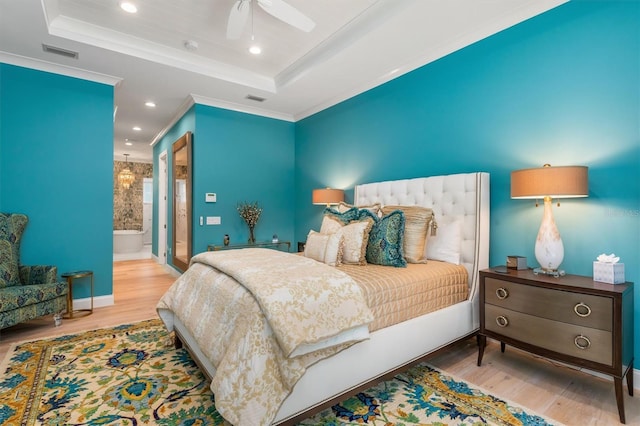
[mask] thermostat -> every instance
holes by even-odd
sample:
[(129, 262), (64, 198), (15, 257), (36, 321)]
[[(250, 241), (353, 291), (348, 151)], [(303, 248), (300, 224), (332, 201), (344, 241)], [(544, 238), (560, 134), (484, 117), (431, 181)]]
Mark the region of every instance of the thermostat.
[(206, 193), (205, 196), (205, 202), (209, 203), (210, 202), (214, 203), (215, 201), (216, 203), (217, 199), (216, 193)]

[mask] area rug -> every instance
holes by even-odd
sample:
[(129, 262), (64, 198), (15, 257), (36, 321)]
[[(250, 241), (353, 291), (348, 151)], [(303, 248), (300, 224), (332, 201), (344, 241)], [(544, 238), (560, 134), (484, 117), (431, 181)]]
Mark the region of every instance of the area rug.
[[(184, 349), (175, 350), (171, 337), (158, 319), (19, 344), (10, 350), (0, 369), (0, 424), (7, 425), (208, 425), (228, 425), (215, 409), (214, 398), (204, 377)], [(542, 426), (551, 424), (547, 419), (471, 387), (462, 381), (440, 372), (426, 364), (420, 364), (406, 372), (354, 396), (304, 421), (302, 425), (457, 425), (531, 425)]]

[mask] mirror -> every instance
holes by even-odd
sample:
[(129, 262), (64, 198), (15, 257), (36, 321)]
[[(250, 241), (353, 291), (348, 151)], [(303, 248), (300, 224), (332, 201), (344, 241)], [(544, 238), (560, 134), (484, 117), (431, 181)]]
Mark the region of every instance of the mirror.
[(187, 132), (173, 144), (172, 172), (173, 182), (173, 221), (172, 258), (174, 266), (184, 271), (188, 268), (190, 259), (192, 255), (192, 215), (191, 172), (191, 156), (192, 132)]

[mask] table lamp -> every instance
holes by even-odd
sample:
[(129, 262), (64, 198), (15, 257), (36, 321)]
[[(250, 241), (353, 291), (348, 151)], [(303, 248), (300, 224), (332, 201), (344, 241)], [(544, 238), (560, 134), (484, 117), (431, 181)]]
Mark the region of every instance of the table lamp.
[(325, 205), (328, 207), (332, 204), (338, 204), (344, 200), (344, 191), (340, 189), (325, 188), (323, 189), (316, 189), (312, 191), (312, 203), (318, 205)]
[(511, 172), (511, 198), (518, 199), (535, 199), (544, 198), (544, 208), (543, 217), (535, 244), (535, 257), (541, 267), (533, 269), (535, 274), (540, 273), (557, 276), (564, 275), (564, 271), (558, 269), (564, 258), (564, 249), (562, 239), (554, 221), (551, 204), (553, 199), (584, 197), (588, 197), (588, 168), (584, 166), (564, 166), (554, 167), (546, 163), (543, 167), (519, 170)]

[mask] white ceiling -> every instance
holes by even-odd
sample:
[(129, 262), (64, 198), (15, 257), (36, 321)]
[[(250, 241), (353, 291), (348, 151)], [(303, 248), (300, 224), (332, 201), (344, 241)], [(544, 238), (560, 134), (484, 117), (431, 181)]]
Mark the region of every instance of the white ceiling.
[[(227, 19), (235, 0), (134, 0), (139, 12), (132, 15), (122, 11), (117, 0), (0, 0), (0, 61), (89, 79), (115, 85), (114, 158), (130, 153), (129, 161), (152, 161), (152, 145), (193, 102), (293, 121), (301, 119), (563, 3), (568, 0), (286, 0), (316, 22), (315, 28), (308, 33), (296, 29), (255, 7), (243, 34), (238, 40), (226, 40)], [(78, 53), (77, 59), (56, 55), (43, 50), (42, 43)], [(262, 48), (262, 54), (256, 57), (247, 51), (253, 36)], [(199, 47), (195, 50), (185, 49), (185, 41), (195, 41)], [(247, 95), (265, 98), (264, 103), (246, 99)], [(149, 99), (157, 104), (152, 110), (143, 104)], [(125, 146), (125, 139), (132, 140), (133, 146)]]

